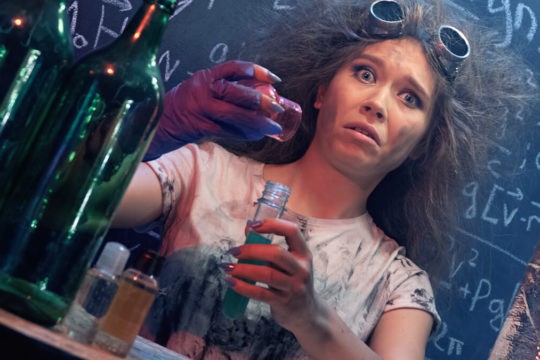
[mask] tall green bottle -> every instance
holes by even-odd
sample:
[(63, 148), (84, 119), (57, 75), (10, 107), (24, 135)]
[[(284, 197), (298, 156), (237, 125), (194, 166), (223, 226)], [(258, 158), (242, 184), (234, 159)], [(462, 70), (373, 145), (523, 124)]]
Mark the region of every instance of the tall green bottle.
[(176, 0), (145, 0), (121, 36), (108, 46), (84, 58), (71, 69), (46, 118), (39, 137), (34, 141), (24, 169), (0, 213), (0, 227), (3, 233), (0, 243), (0, 306), (42, 325), (53, 325), (64, 316), (110, 224), (111, 218), (125, 190), (153, 135), (161, 109), (164, 90), (157, 62), (157, 53), (166, 24), (175, 7)]
[(10, 183), (17, 180), (16, 174), (30, 148), (30, 144), (38, 132), (44, 118), (43, 114), (47, 111), (66, 71), (73, 59), (73, 50), (67, 17), (65, 0), (2, 0), (0, 7), (0, 209), (6, 194), (10, 192)]

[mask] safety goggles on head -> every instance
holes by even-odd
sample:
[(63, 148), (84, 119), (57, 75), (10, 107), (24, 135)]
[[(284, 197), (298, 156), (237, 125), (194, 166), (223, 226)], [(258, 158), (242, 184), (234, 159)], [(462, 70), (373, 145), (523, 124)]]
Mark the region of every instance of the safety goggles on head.
[[(430, 42), (436, 57), (446, 78), (450, 81), (454, 80), (462, 63), (470, 54), (470, 46), (468, 40), (462, 32), (454, 27), (449, 25), (441, 25), (436, 36)], [(375, 0), (370, 7), (366, 31), (373, 37), (382, 38), (394, 38), (398, 37), (402, 34), (405, 15), (400, 4), (393, 0)]]

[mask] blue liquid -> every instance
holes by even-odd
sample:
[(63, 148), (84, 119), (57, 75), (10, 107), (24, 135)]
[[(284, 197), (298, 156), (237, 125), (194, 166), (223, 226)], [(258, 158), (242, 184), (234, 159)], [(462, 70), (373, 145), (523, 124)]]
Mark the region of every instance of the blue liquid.
[[(222, 304), (222, 310), (225, 315), (233, 319), (241, 317), (244, 313), (246, 308), (249, 301), (249, 298), (239, 294), (235, 291), (229, 287), (226, 292)], [(257, 233), (250, 231), (246, 239), (245, 244), (270, 244), (271, 240), (268, 239)], [(264, 263), (260, 261), (246, 260), (239, 260), (238, 263), (247, 264), (252, 264), (261, 265)], [(247, 280), (243, 280), (251, 284), (255, 282)]]

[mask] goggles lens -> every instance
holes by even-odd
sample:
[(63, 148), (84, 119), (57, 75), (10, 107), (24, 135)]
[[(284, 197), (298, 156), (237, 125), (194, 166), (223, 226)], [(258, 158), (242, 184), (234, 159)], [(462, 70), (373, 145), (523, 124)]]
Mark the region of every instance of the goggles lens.
[[(436, 40), (427, 41), (433, 48), (444, 73), (449, 81), (453, 81), (463, 60), (470, 55), (470, 46), (468, 41), (464, 34), (454, 27), (447, 25), (442, 25), (439, 29)], [(397, 1), (393, 0), (376, 0), (370, 6), (367, 30), (370, 36), (382, 38), (394, 38), (399, 37), (402, 33), (402, 28), (405, 17), (403, 9)]]
[(402, 9), (400, 5), (394, 1), (383, 0), (379, 0), (372, 4), (370, 10), (372, 15), (376, 18), (382, 21), (389, 22), (400, 22), (404, 20), (404, 15)]
[(383, 37), (397, 37), (401, 32), (404, 15), (402, 8), (397, 2), (390, 0), (377, 0), (370, 6), (369, 29), (369, 33), (374, 36)]
[(451, 26), (444, 25), (439, 28), (439, 38), (442, 44), (446, 50), (454, 56), (461, 58), (465, 58), (469, 55), (470, 49), (469, 43), (463, 33)]

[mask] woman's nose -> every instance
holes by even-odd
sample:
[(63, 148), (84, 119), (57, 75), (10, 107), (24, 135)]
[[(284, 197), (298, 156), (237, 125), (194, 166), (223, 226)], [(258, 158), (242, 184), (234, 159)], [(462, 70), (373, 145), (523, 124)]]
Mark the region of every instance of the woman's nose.
[(386, 119), (385, 111), (380, 107), (370, 104), (364, 104), (362, 107), (364, 112), (369, 115), (375, 117), (375, 119), (380, 121)]
[(387, 117), (387, 111), (385, 105), (385, 96), (384, 91), (380, 90), (372, 94), (362, 102), (361, 107), (361, 111), (367, 116), (374, 121), (386, 121)]

